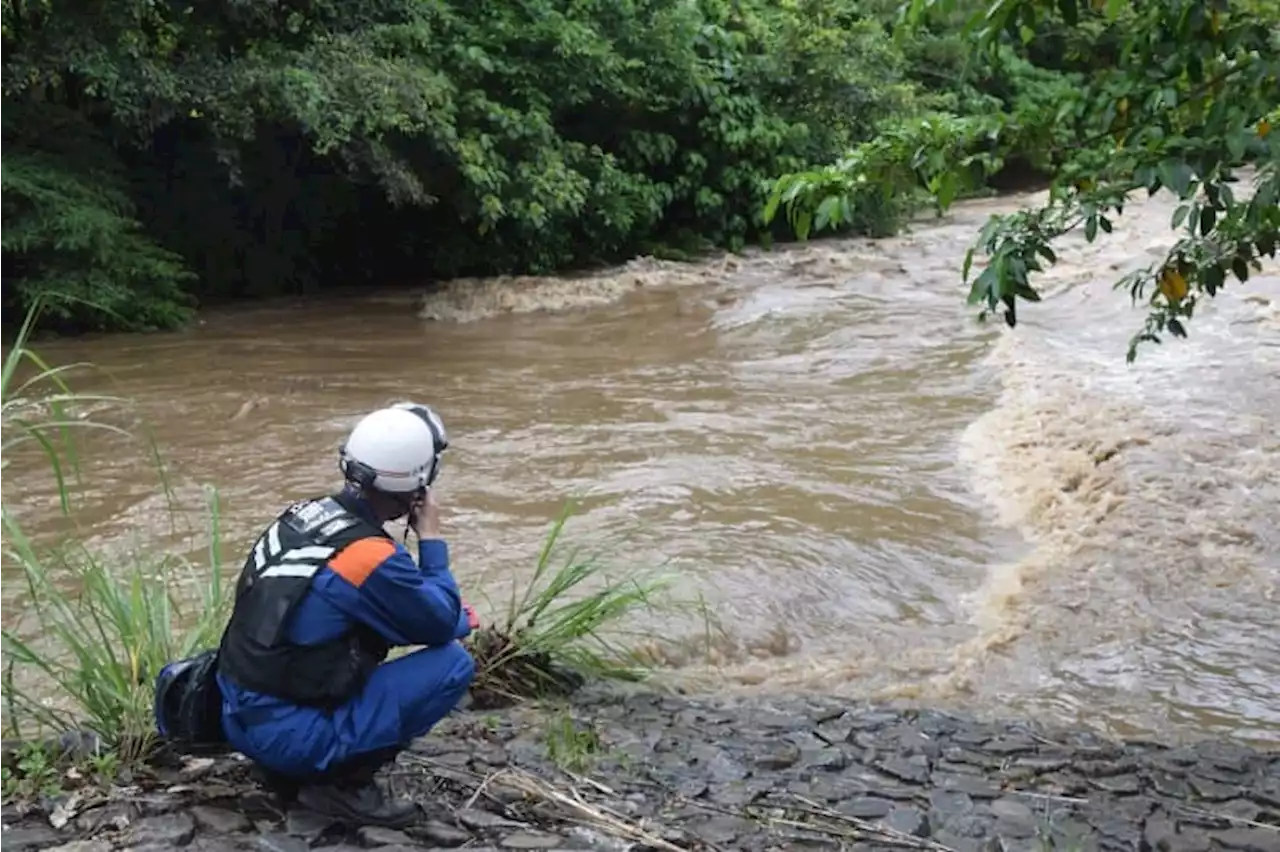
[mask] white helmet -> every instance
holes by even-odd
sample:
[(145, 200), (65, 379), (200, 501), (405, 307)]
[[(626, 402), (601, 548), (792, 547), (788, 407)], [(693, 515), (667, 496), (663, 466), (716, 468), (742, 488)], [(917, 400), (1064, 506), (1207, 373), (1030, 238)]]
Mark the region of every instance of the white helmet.
[(430, 487), (439, 475), (443, 453), (448, 446), (447, 436), (440, 417), (428, 406), (405, 402), (367, 414), (354, 428), (340, 450), (340, 469), (348, 481), (385, 492), (396, 493), (411, 493)]

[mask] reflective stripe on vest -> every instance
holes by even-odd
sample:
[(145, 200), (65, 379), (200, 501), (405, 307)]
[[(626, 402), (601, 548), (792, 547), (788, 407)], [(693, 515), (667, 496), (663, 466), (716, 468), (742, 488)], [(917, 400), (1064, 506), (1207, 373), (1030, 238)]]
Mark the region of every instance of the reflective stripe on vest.
[[(253, 549), (255, 579), (265, 579), (275, 577), (303, 578), (312, 576), (334, 556), (338, 549), (330, 546), (313, 544), (283, 550), (280, 538), (280, 521), (276, 520), (260, 538)], [(325, 526), (338, 528), (324, 531), (325, 538), (354, 524), (354, 520), (347, 522), (338, 525), (332, 522)]]

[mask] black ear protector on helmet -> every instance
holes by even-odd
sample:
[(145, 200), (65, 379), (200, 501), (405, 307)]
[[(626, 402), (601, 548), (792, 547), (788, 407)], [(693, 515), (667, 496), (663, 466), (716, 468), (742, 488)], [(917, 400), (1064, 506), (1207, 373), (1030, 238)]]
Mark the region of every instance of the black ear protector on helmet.
[(432, 486), (439, 475), (443, 464), (443, 452), (448, 449), (449, 444), (446, 431), (442, 421), (430, 406), (412, 403), (404, 403), (397, 406), (409, 411), (422, 420), (428, 427), (432, 436), (433, 444), (433, 456), (423, 484), (424, 489)]
[[(444, 451), (449, 447), (447, 435), (443, 423), (437, 414), (429, 406), (413, 403), (399, 403), (391, 407), (408, 411), (416, 416), (426, 424), (432, 437), (433, 445), (432, 460), (420, 479), (420, 485), (410, 502), (420, 501), (425, 494), (426, 489), (432, 486), (438, 477), (442, 467)], [(341, 472), (347, 480), (363, 488), (374, 489), (378, 472), (368, 464), (346, 456), (346, 447), (345, 442), (339, 450)]]

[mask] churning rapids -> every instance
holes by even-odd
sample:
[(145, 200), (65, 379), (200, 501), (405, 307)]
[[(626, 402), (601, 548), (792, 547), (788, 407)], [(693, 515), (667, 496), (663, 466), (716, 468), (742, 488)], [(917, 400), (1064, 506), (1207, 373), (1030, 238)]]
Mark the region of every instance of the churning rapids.
[[(415, 304), (407, 295), (304, 301), (211, 315), (190, 332), (49, 343), (42, 353), (56, 362), (92, 361), (76, 388), (134, 399), (133, 423), (147, 423), (168, 463), (172, 498), (195, 517), (204, 508), (200, 482), (219, 486), (230, 571), (239, 570), (239, 552), (284, 502), (334, 485), (337, 442), (362, 411), (407, 397), (437, 405), (454, 439), (441, 489), (457, 573), (470, 597), (503, 607), (513, 579), (527, 578), (550, 521), (571, 494), (583, 499), (568, 534), (577, 542), (619, 539), (618, 567), (668, 565), (688, 593), (701, 593), (725, 631), (708, 639), (703, 615), (669, 615), (647, 629), (674, 631), (676, 674), (727, 686), (905, 699), (1093, 725), (1124, 736), (1225, 734), (1280, 744), (1280, 277), (1274, 268), (1202, 309), (1187, 340), (1149, 348), (1128, 368), (1124, 348), (1143, 315), (1109, 285), (1128, 269), (1153, 262), (1172, 242), (1169, 199), (1141, 200), (1097, 246), (1074, 237), (1063, 246), (1043, 303), (1025, 308), (1017, 331), (975, 323), (958, 279), (961, 257), (987, 215), (1031, 202), (1028, 196), (961, 205), (952, 216), (895, 239), (829, 241), (690, 264), (638, 261), (597, 276), (455, 283)], [(75, 519), (97, 546), (192, 548), (166, 499), (137, 443), (99, 435), (88, 446)], [(9, 498), (30, 532), (52, 541), (60, 530), (53, 487), (31, 451), (11, 462)]]

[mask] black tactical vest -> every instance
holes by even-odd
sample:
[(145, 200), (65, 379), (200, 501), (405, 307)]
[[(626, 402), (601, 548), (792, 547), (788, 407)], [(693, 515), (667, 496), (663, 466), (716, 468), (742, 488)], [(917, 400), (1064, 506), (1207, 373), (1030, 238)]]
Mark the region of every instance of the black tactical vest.
[(314, 575), (349, 544), (373, 536), (389, 538), (383, 529), (357, 516), (347, 505), (346, 494), (293, 504), (273, 522), (255, 543), (238, 580), (234, 609), (219, 649), (219, 673), (244, 688), (302, 705), (334, 708), (357, 694), (370, 674), (386, 657), (390, 646), (370, 628), (358, 624), (346, 635), (323, 645), (306, 646), (289, 643), (286, 632), (294, 612), (310, 590)]

